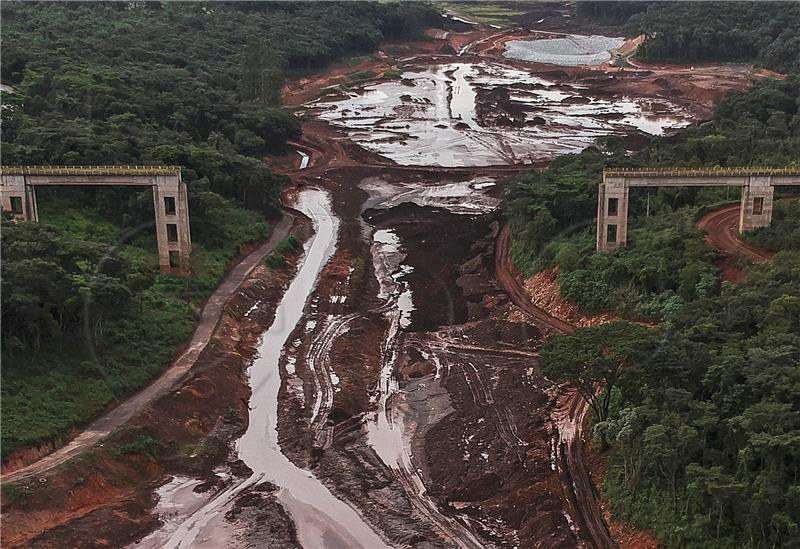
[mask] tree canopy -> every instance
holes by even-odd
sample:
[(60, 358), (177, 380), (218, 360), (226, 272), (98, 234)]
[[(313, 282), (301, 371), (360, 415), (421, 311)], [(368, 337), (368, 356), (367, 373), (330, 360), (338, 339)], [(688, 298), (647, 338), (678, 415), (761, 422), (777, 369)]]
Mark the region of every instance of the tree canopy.
[(2, 92), (2, 148), (4, 164), (174, 164), (182, 166), (182, 179), (187, 183), (192, 235), (192, 279), (186, 280), (158, 273), (151, 192), (125, 188), (36, 189), (42, 223), (2, 223), (2, 456), (19, 448), (48, 441), (87, 421), (114, 400), (126, 396), (157, 375), (194, 328), (197, 309), (216, 286), (243, 245), (265, 239), (270, 230), (265, 220), (279, 212), (281, 192), (288, 179), (271, 171), (264, 159), (287, 151), (286, 141), (300, 137), (300, 122), (281, 106), (281, 88), (287, 75), (318, 68), (345, 55), (373, 51), (382, 39), (412, 36), (439, 16), (433, 8), (423, 3), (156, 2), (2, 2), (3, 39), (2, 82), (14, 90)]
[[(796, 200), (777, 201), (772, 224), (744, 236), (751, 242), (776, 253), (771, 264), (747, 266), (746, 281), (736, 285), (722, 280), (717, 256), (694, 227), (699, 215), (723, 204), (739, 201), (738, 193), (713, 189), (670, 189), (631, 193), (628, 247), (609, 253), (595, 254), (594, 225), (597, 190), (604, 166), (800, 166), (800, 81), (795, 71), (784, 80), (757, 81), (749, 91), (729, 93), (720, 99), (712, 120), (668, 138), (656, 138), (638, 154), (628, 155), (617, 141), (608, 138), (582, 153), (558, 159), (545, 170), (520, 176), (504, 197), (504, 210), (514, 230), (513, 259), (528, 273), (558, 264), (562, 294), (588, 312), (615, 310), (625, 317), (660, 321), (656, 329), (623, 323), (577, 330), (573, 335), (548, 338), (541, 353), (546, 374), (554, 381), (571, 381), (595, 408), (593, 434), (612, 445), (604, 487), (615, 516), (652, 531), (665, 547), (687, 548), (796, 547), (800, 544), (800, 299), (799, 206)], [(648, 34), (644, 57), (678, 61), (747, 60), (778, 70), (797, 71), (800, 55), (798, 6), (785, 3), (689, 3), (581, 3), (581, 15), (620, 22), (630, 17), (628, 30)]]

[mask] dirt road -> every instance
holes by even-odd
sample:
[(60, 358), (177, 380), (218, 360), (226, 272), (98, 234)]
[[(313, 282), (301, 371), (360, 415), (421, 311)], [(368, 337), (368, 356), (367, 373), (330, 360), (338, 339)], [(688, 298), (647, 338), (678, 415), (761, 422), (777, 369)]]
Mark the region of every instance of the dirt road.
[[(583, 425), (588, 409), (588, 404), (575, 390), (562, 392), (558, 397), (554, 417), (558, 430), (558, 468), (566, 499), (566, 507), (571, 510), (581, 539), (592, 546), (603, 549), (616, 547), (603, 517), (598, 496), (583, 460)], [(573, 333), (576, 327), (553, 316), (531, 303), (526, 291), (517, 277), (510, 255), (510, 242), (511, 228), (507, 224), (498, 235), (495, 259), (495, 276), (514, 304), (549, 329), (561, 333)]]
[(130, 419), (139, 411), (175, 386), (192, 367), (208, 343), (218, 324), (226, 302), (263, 258), (270, 253), (276, 244), (287, 237), (293, 218), (291, 214), (286, 214), (274, 228), (270, 239), (247, 256), (230, 271), (220, 285), (206, 302), (196, 329), (186, 348), (163, 373), (158, 379), (136, 394), (97, 419), (66, 445), (41, 459), (27, 466), (2, 475), (1, 479), (4, 483), (21, 480), (41, 475), (79, 455), (96, 444)]
[[(553, 416), (559, 431), (558, 446), (558, 467), (567, 500), (567, 505), (573, 512), (579, 533), (584, 540), (595, 547), (616, 547), (603, 518), (599, 499), (583, 460), (583, 425), (588, 408), (584, 399), (574, 391), (560, 393), (557, 397), (557, 405)], [(495, 276), (514, 304), (546, 327), (560, 333), (573, 333), (575, 327), (551, 315), (542, 309), (532, 304), (525, 289), (517, 278), (510, 254), (511, 226), (505, 226), (498, 237), (495, 261)], [(739, 205), (733, 205), (709, 213), (696, 224), (697, 228), (707, 232), (706, 241), (710, 246), (728, 255), (760, 263), (771, 260), (771, 255), (744, 242), (738, 237)]]
[(758, 263), (770, 261), (772, 257), (769, 253), (758, 249), (742, 241), (738, 235), (738, 227), (740, 208), (739, 204), (717, 210), (706, 215), (696, 224), (697, 228), (707, 232), (705, 240), (712, 247), (729, 255), (749, 260)]
[(495, 261), (495, 273), (498, 280), (516, 306), (550, 329), (562, 333), (574, 333), (575, 327), (551, 315), (542, 309), (532, 304), (525, 289), (517, 278), (516, 271), (511, 260), (510, 245), (511, 227), (507, 224), (501, 231), (497, 241)]

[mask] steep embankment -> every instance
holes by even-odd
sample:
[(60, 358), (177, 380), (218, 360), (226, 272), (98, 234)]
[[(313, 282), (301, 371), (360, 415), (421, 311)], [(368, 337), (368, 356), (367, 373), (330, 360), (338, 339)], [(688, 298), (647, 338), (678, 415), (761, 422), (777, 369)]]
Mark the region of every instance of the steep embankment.
[[(575, 520), (580, 538), (596, 547), (603, 548), (616, 546), (605, 522), (598, 495), (584, 462), (584, 439), (583, 426), (588, 407), (584, 399), (575, 391), (565, 390), (557, 395), (557, 404), (552, 417), (558, 432), (557, 462), (567, 507)], [(517, 277), (510, 255), (511, 226), (505, 226), (498, 237), (495, 260), (495, 274), (499, 283), (517, 306), (547, 328), (558, 333), (573, 333), (575, 327), (531, 303), (526, 290)]]

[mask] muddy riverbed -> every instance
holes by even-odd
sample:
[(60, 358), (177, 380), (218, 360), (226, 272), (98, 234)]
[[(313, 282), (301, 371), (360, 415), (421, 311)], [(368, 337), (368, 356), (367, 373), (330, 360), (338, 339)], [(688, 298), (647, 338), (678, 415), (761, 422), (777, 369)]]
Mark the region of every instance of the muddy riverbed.
[[(490, 31), (445, 38), (446, 53), (429, 54), (437, 45), (403, 59), (386, 57), (379, 66), (394, 67), (401, 75), (340, 87), (326, 74), (299, 86), (306, 131), (297, 153), (280, 164), (295, 181), (295, 207), (311, 219), (315, 234), (307, 239), (292, 282), (280, 279), (271, 295), (269, 312), (256, 301), (236, 316), (252, 331), (231, 324), (224, 337), (247, 339), (247, 347), (234, 346), (238, 367), (219, 394), (232, 402), (225, 421), (195, 411), (185, 419), (167, 398), (137, 423), (159, 437), (169, 437), (158, 415), (173, 418), (175, 428), (224, 432), (200, 467), (182, 465), (177, 457), (151, 472), (133, 496), (79, 519), (59, 517), (57, 524), (36, 538), (41, 546), (53, 546), (61, 534), (71, 542), (102, 522), (105, 542), (138, 547), (576, 547), (587, 541), (562, 482), (557, 444), (570, 433), (557, 433), (552, 419), (559, 405), (548, 382), (540, 374), (537, 354), (548, 328), (516, 307), (497, 280), (495, 246), (504, 220), (496, 208), (513, 172), (563, 153), (579, 151), (604, 135), (620, 135), (632, 145), (695, 122), (721, 90), (688, 88), (681, 77), (672, 80), (642, 71), (612, 72), (605, 68), (542, 66), (542, 55), (574, 55), (560, 44), (521, 45), (537, 64), (486, 53), (505, 45)], [(188, 383), (179, 399), (213, 398), (213, 380), (200, 388)], [(124, 532), (107, 535), (112, 514), (129, 516)], [(609, 39), (584, 43), (587, 56), (615, 47)], [(204, 450), (190, 446), (187, 464)], [(732, 75), (725, 85), (743, 85)], [(346, 78), (346, 68), (330, 71)], [(203, 418), (205, 430), (194, 427)]]
[(343, 130), (351, 140), (402, 165), (477, 166), (536, 162), (583, 149), (600, 136), (631, 134), (661, 135), (691, 123), (692, 115), (687, 109), (666, 98), (642, 97), (633, 94), (612, 96), (595, 88), (598, 75), (566, 81), (557, 74), (544, 74), (494, 62), (456, 62), (405, 70), (399, 80), (374, 83), (359, 89), (336, 93), (312, 104), (317, 116)]
[[(250, 424), (235, 446), (235, 458), (217, 473), (227, 479), (213, 495), (197, 496), (197, 479), (176, 479), (158, 491), (163, 526), (141, 544), (183, 546), (243, 545), (323, 547), (574, 547), (588, 541), (564, 488), (558, 448), (567, 433), (555, 432), (556, 392), (540, 374), (537, 353), (544, 335), (540, 324), (517, 309), (495, 280), (495, 241), (500, 231), (499, 197), (510, 176), (501, 166), (529, 163), (585, 148), (602, 135), (661, 135), (693, 122), (698, 112), (688, 104), (650, 93), (620, 93), (608, 72), (542, 70), (510, 62), (438, 57), (408, 62), (398, 79), (380, 80), (349, 89), (329, 89), (302, 107), (309, 131), (298, 166), (292, 174), (303, 190), (298, 207), (313, 219), (318, 233), (307, 245), (305, 262), (262, 340), (259, 357), (250, 368)], [(618, 40), (593, 39), (584, 44), (588, 56), (617, 46)], [(558, 55), (563, 44), (543, 44), (527, 49)], [(467, 169), (456, 175), (441, 171), (442, 165)]]

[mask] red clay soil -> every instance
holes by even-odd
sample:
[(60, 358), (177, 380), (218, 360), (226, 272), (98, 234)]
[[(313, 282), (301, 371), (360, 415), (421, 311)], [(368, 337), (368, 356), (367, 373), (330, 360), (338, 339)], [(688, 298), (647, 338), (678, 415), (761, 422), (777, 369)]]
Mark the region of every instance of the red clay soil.
[(733, 205), (712, 212), (703, 217), (696, 225), (697, 228), (706, 232), (705, 240), (708, 245), (721, 253), (715, 264), (720, 271), (722, 278), (727, 281), (736, 284), (742, 282), (746, 277), (747, 271), (743, 261), (762, 263), (770, 261), (772, 257), (770, 253), (759, 249), (741, 240), (738, 235), (738, 228), (740, 209), (740, 205)]
[(697, 228), (706, 232), (707, 234), (705, 239), (709, 246), (724, 253), (746, 259), (756, 263), (762, 263), (770, 261), (773, 257), (770, 253), (759, 249), (741, 240), (738, 235), (738, 226), (740, 211), (740, 205), (733, 205), (712, 212), (703, 217), (697, 224)]
[(288, 82), (283, 88), (283, 102), (287, 108), (298, 107), (319, 97), (323, 89), (350, 82), (353, 75), (367, 71), (372, 71), (377, 77), (392, 67), (388, 60), (377, 57), (370, 57), (355, 66), (342, 63), (334, 64), (323, 73), (315, 74), (305, 78)]
[[(14, 482), (13, 489), (4, 481), (0, 543), (3, 547), (72, 547), (123, 546), (154, 528), (158, 519), (152, 513), (154, 489), (164, 483), (171, 474), (192, 474), (215, 478), (210, 470), (227, 456), (231, 444), (247, 426), (249, 389), (246, 380), (246, 371), (256, 351), (263, 326), (271, 323), (278, 302), (294, 273), (298, 260), (297, 256), (287, 258), (287, 265), (277, 272), (258, 265), (225, 305), (223, 314), (209, 343), (178, 387), (165, 392), (135, 414), (126, 425), (83, 453), (81, 457)], [(125, 449), (146, 437), (159, 441), (158, 459)], [(305, 220), (292, 229), (300, 238), (306, 238), (309, 230)]]
[(547, 311), (554, 316), (568, 323), (578, 327), (595, 326), (615, 320), (622, 319), (619, 315), (609, 312), (597, 315), (587, 315), (581, 312), (576, 304), (561, 297), (560, 285), (558, 279), (560, 270), (558, 266), (538, 272), (525, 281), (524, 287), (532, 303), (537, 306)]
[(525, 288), (519, 281), (519, 275), (511, 259), (510, 248), (511, 227), (507, 224), (501, 231), (497, 241), (495, 260), (495, 274), (498, 281), (507, 293), (514, 304), (550, 331), (554, 331), (562, 333), (571, 333), (575, 330), (574, 326), (560, 319), (532, 303)]

